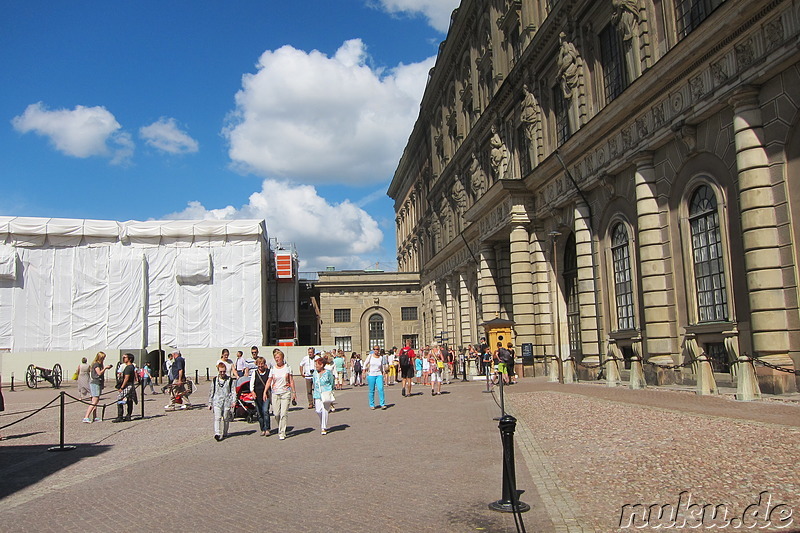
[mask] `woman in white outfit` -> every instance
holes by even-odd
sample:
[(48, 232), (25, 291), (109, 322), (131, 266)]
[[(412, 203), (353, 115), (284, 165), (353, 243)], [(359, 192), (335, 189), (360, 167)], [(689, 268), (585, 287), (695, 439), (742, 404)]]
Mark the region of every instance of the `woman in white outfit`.
[(264, 397), (265, 402), (267, 398), (267, 390), (271, 390), (273, 412), (278, 424), (278, 430), (279, 440), (284, 440), (286, 436), (286, 429), (288, 418), (288, 412), (290, 404), (296, 404), (296, 394), (292, 375), (290, 367), (285, 362), (285, 355), (280, 349), (276, 348), (272, 352), (276, 363), (271, 370), (270, 375), (265, 388)]
[(325, 367), (325, 362), (324, 358), (315, 359), (315, 370), (312, 376), (313, 384), (313, 396), (315, 403), (315, 409), (320, 418), (321, 426), (321, 435), (327, 434), (328, 420), (328, 414), (332, 409), (332, 392), (334, 384), (334, 377), (331, 371)]

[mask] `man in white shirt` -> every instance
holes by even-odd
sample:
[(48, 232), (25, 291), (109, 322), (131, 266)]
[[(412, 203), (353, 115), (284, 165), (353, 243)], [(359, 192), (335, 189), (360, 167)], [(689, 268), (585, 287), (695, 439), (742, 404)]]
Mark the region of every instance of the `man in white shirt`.
[(313, 388), (313, 381), (312, 372), (315, 368), (315, 359), (319, 357), (315, 352), (314, 347), (309, 347), (307, 355), (300, 361), (300, 370), (305, 380), (308, 403), (308, 409), (314, 409)]

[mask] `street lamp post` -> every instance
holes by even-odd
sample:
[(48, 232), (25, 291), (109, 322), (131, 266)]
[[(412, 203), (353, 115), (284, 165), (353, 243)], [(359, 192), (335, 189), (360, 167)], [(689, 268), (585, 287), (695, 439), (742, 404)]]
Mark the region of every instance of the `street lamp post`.
[(561, 350), (561, 332), (560, 309), (560, 304), (558, 292), (558, 267), (557, 240), (562, 234), (557, 231), (552, 231), (548, 234), (552, 241), (553, 251), (553, 262), (555, 289), (556, 323), (556, 335), (555, 350), (558, 366), (558, 383), (564, 384), (563, 365)]

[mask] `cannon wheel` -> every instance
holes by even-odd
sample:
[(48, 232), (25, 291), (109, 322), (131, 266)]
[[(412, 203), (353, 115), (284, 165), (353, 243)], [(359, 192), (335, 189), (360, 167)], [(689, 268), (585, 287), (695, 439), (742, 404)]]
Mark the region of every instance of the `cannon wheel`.
[(34, 365), (30, 364), (27, 368), (25, 375), (26, 377), (26, 383), (29, 388), (37, 388), (38, 383), (37, 376), (37, 371)]
[(52, 383), (54, 388), (59, 388), (62, 381), (63, 373), (62, 368), (60, 364), (56, 363), (53, 368), (53, 379)]

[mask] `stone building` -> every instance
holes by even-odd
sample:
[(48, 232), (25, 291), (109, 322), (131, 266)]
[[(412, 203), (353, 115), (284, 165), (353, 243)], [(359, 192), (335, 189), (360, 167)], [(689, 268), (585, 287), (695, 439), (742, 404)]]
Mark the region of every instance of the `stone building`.
[[(399, 270), (420, 273), (422, 342), (431, 342), (438, 331), (448, 331), (461, 345), (477, 340), (479, 323), (497, 316), (515, 321), (516, 343), (532, 343), (535, 356), (556, 355), (585, 363), (612, 357), (644, 359), (652, 380), (694, 381), (694, 368), (667, 369), (706, 353), (719, 380), (737, 373), (737, 357), (746, 353), (789, 369), (800, 363), (800, 315), (798, 311), (798, 268), (800, 225), (800, 66), (798, 59), (800, 4), (797, 0), (464, 0), (456, 11), (430, 76), (417, 121), (387, 194), (395, 200)], [(763, 391), (796, 390), (796, 376), (756, 365)]]
[(411, 340), (413, 347), (418, 346), (420, 322), (419, 310), (421, 306), (419, 276), (414, 272), (352, 271), (329, 271), (319, 272), (319, 278), (315, 285), (319, 295), (321, 345), (334, 346), (348, 352), (354, 351), (364, 354), (376, 344), (388, 350), (394, 346), (401, 347), (406, 340)]

